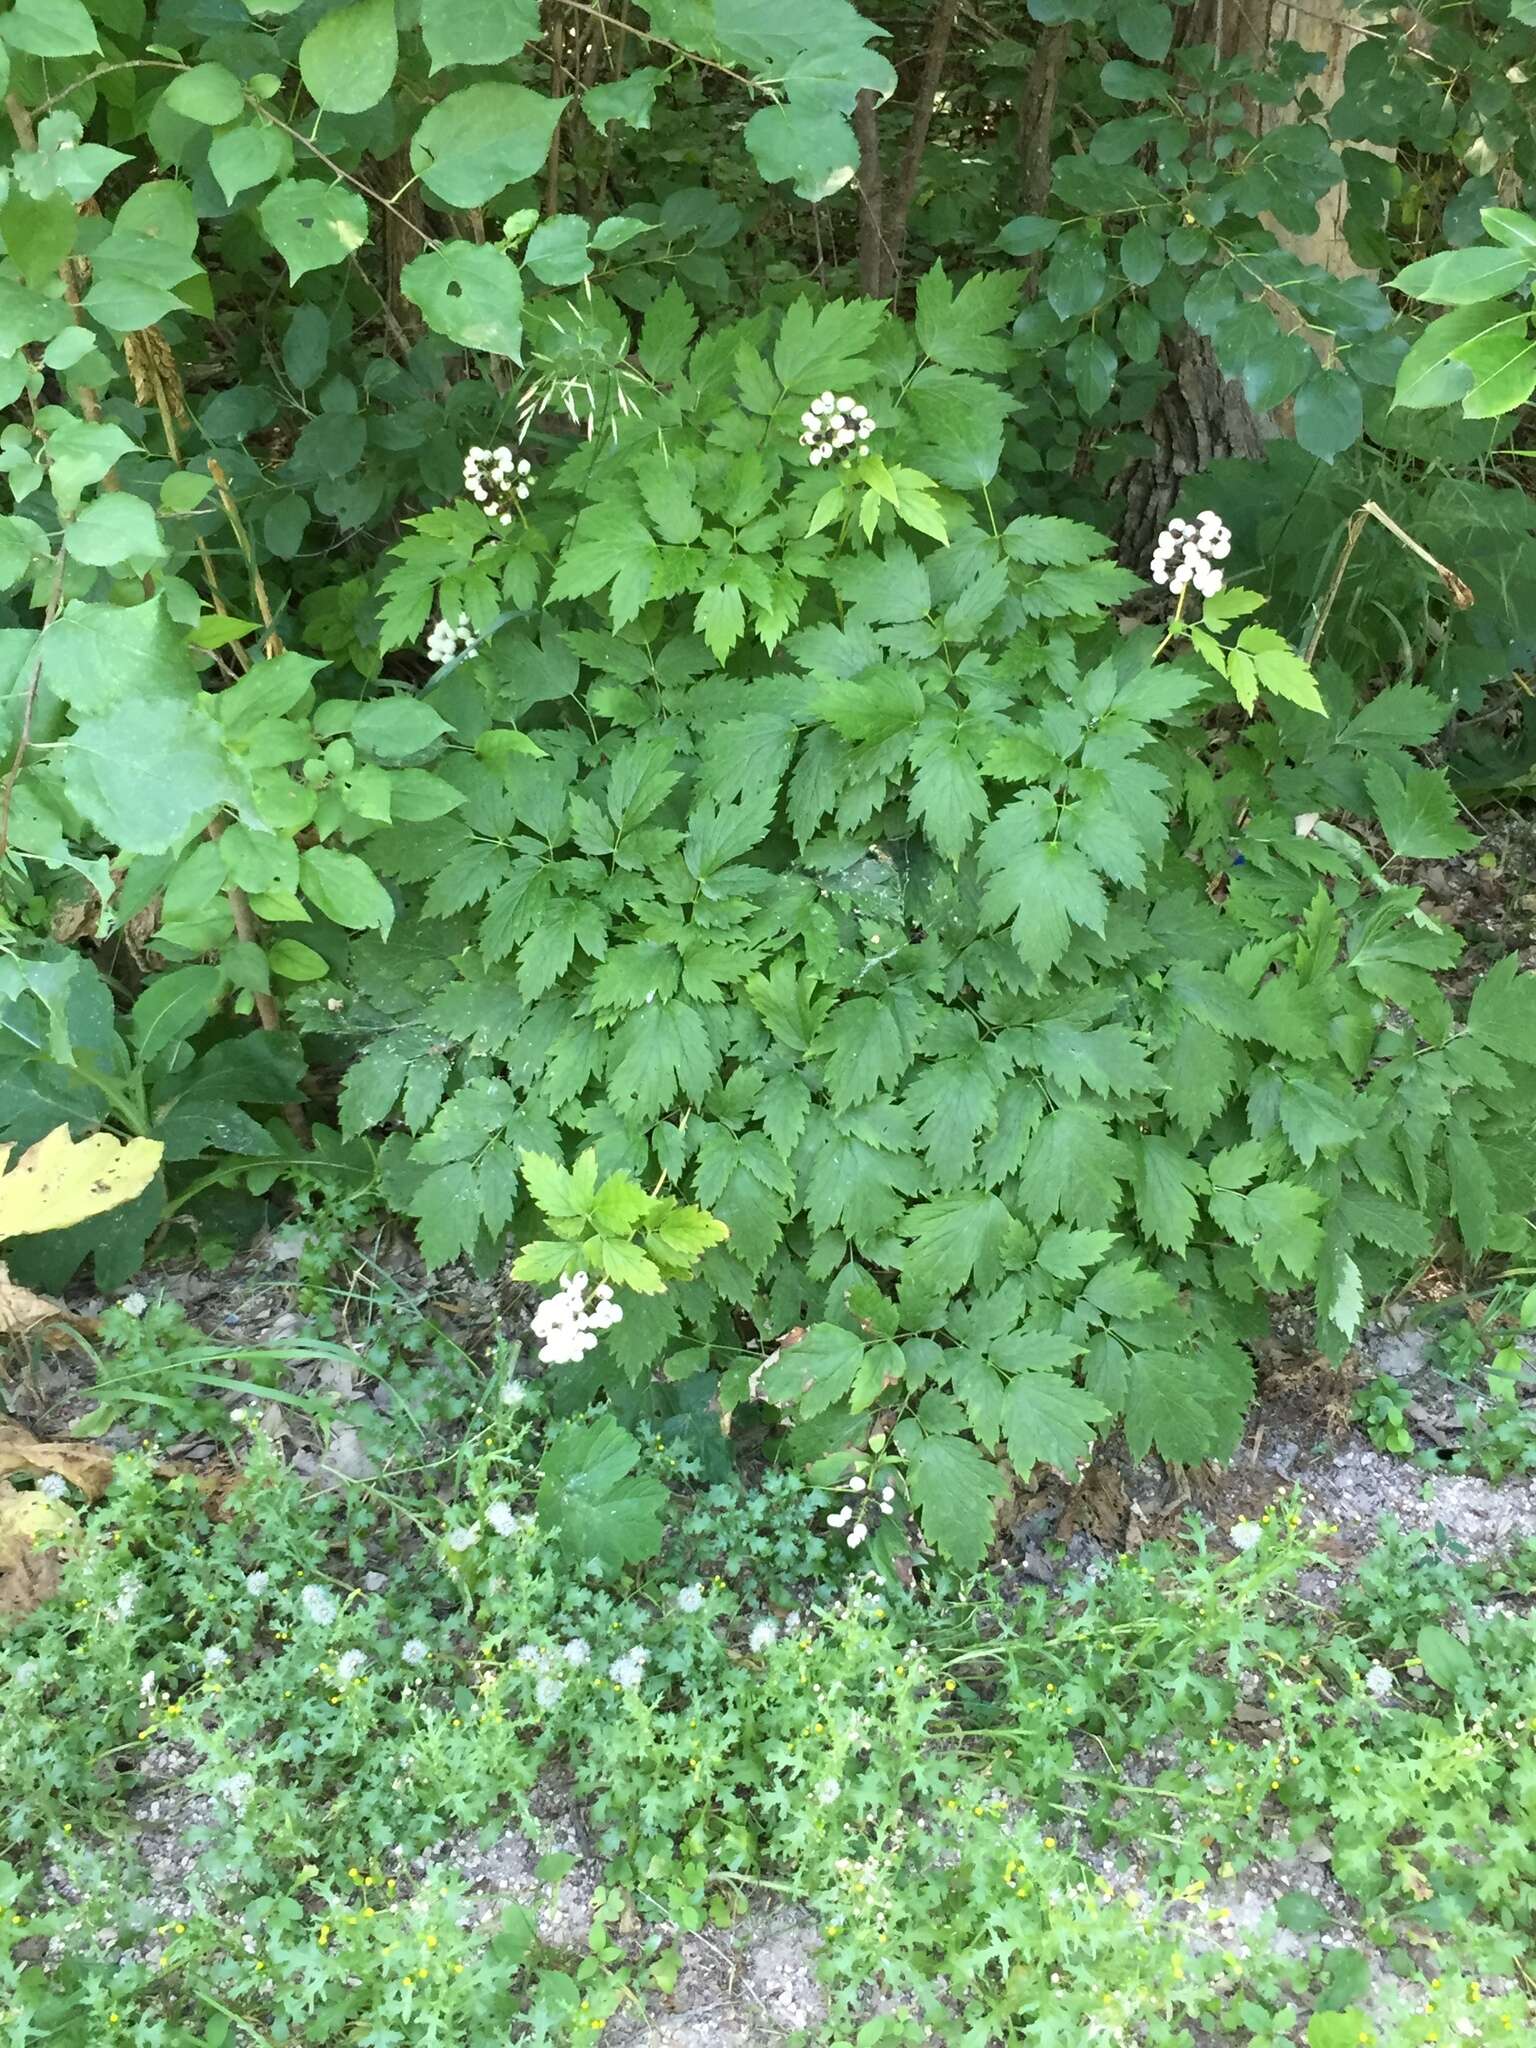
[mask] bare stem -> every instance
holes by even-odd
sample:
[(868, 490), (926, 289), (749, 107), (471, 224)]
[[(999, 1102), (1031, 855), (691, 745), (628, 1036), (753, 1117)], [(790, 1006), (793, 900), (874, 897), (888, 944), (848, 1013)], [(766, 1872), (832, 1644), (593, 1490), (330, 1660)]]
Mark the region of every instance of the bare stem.
[(54, 577), (25, 689), (21, 726), (13, 758), (0, 786), (0, 857), (8, 850), (10, 818), (13, 794), (28, 748), (44, 655), (44, 637), (57, 615), (62, 596), (66, 553), (61, 542), (55, 565)]

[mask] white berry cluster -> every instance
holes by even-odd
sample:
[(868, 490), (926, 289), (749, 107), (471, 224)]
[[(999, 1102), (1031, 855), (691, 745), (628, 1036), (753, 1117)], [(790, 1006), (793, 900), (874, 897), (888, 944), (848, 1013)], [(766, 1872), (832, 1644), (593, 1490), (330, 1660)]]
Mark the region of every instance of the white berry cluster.
[(439, 666), (460, 655), (470, 655), (477, 651), (479, 643), (471, 629), (467, 614), (461, 611), (456, 624), (451, 624), (444, 616), (435, 620), (428, 634), (425, 647), (427, 659)]
[(1203, 597), (1215, 596), (1223, 587), (1223, 573), (1217, 564), (1230, 554), (1231, 533), (1215, 512), (1204, 509), (1195, 523), (1175, 518), (1159, 536), (1149, 570), (1154, 584), (1166, 585), (1175, 596), (1191, 585)]
[[(894, 1512), (894, 1487), (888, 1484), (881, 1488), (878, 1497), (871, 1495), (868, 1502), (858, 1501), (856, 1521), (854, 1504), (846, 1504), (829, 1515), (828, 1526), (839, 1531), (853, 1522), (845, 1540), (849, 1549), (856, 1549), (869, 1537), (876, 1513), (887, 1516)], [(848, 1490), (857, 1496), (867, 1492), (867, 1481), (856, 1475), (848, 1481)]]
[(466, 490), (482, 507), (490, 519), (504, 527), (512, 524), (514, 502), (528, 499), (531, 490), (532, 465), (526, 458), (517, 458), (507, 445), (494, 448), (470, 447), (464, 460), (464, 481)]
[(865, 407), (850, 396), (835, 396), (829, 389), (814, 400), (802, 415), (801, 445), (807, 448), (812, 466), (844, 459), (861, 452), (876, 428)]
[(540, 1341), (539, 1360), (547, 1364), (577, 1363), (598, 1342), (598, 1333), (621, 1322), (623, 1313), (607, 1283), (599, 1283), (593, 1292), (593, 1304), (589, 1309), (585, 1301), (589, 1277), (583, 1270), (562, 1277), (559, 1291), (542, 1302), (532, 1318), (532, 1332)]

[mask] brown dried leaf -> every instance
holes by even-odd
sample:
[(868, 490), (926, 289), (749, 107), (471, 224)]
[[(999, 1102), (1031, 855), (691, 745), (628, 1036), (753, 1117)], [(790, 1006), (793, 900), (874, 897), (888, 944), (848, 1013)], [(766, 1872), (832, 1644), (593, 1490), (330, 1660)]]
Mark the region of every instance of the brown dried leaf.
[[(60, 1576), (59, 1545), (75, 1527), (75, 1519), (68, 1508), (35, 1493), (22, 1493), (0, 1486), (0, 1622), (29, 1613), (58, 1591)], [(37, 1548), (39, 1538), (45, 1539), (47, 1548)]]
[(4, 1263), (0, 1261), (0, 1338), (19, 1337), (43, 1325), (68, 1316), (68, 1312), (60, 1304), (32, 1292), (12, 1280)]
[(41, 1442), (12, 1423), (0, 1421), (0, 1479), (15, 1472), (35, 1477), (56, 1473), (93, 1501), (102, 1497), (110, 1486), (114, 1465), (114, 1453), (91, 1444), (72, 1442)]

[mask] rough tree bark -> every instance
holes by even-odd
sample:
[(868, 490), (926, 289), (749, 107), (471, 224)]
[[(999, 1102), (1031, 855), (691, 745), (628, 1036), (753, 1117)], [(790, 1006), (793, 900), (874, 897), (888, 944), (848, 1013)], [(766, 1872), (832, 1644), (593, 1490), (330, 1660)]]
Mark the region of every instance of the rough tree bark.
[(1119, 557), (1130, 567), (1145, 568), (1158, 534), (1168, 522), (1184, 479), (1227, 457), (1262, 457), (1264, 440), (1260, 424), (1248, 404), (1240, 384), (1223, 376), (1208, 341), (1192, 333), (1170, 352), (1171, 379), (1155, 401), (1145, 423), (1156, 450), (1129, 467), (1111, 490), (1125, 501), (1118, 536)]

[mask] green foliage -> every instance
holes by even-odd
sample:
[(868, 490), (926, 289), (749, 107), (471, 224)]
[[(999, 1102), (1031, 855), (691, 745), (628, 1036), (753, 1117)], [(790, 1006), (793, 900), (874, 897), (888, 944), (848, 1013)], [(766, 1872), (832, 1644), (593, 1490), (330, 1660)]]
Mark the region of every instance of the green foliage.
[[(0, 1138), (103, 1126), (165, 1146), (162, 1175), (101, 1225), (36, 1244), (32, 1273), (125, 1278), (166, 1217), (250, 1227), (291, 1188), (380, 1201), (411, 1224), (430, 1267), (462, 1258), (545, 1285), (577, 1261), (621, 1290), (625, 1313), (576, 1384), (627, 1401), (662, 1377), (699, 1416), (782, 1410), (784, 1457), (881, 1460), (937, 1551), (979, 1560), (1011, 1468), (1071, 1467), (1106, 1429), (1183, 1462), (1235, 1443), (1270, 1291), (1309, 1288), (1332, 1351), (1451, 1224), (1473, 1258), (1525, 1242), (1534, 999), (1509, 962), (1448, 994), (1460, 942), (1424, 908), (1416, 863), (1454, 858), (1471, 840), (1437, 750), (1449, 706), (1513, 665), (1531, 522), (1475, 499), (1507, 628), (1443, 622), (1415, 557), (1415, 632), (1349, 640), (1350, 667), (1302, 659), (1325, 580), (1317, 547), (1376, 488), (1357, 451), (1413, 405), (1512, 391), (1477, 315), (1512, 344), (1532, 263), (1522, 215), (1495, 205), (1402, 284), (1452, 308), (1412, 348), (1381, 289), (1290, 255), (1343, 171), (1355, 252), (1385, 261), (1392, 195), (1338, 143), (1442, 132), (1396, 34), (1356, 48), (1338, 108), (1248, 135), (1246, 106), (1298, 101), (1307, 65), (1178, 47), (1162, 6), (1070, 9), (1046, 209), (1009, 220), (1024, 44), (998, 44), (975, 151), (944, 94), (912, 172), (936, 178), (894, 306), (857, 294), (854, 117), (897, 85), (874, 24), (848, 3), (661, 5), (566, 63), (528, 0), (277, 8), (234, 28), (161, 5), (141, 28), (64, 0), (4, 16), (18, 137), (0, 210), (10, 512), (0, 524), (5, 957), (0, 960)], [(1234, 506), (1234, 584), (1155, 627), (1136, 622), (1149, 593), (1092, 521), (1147, 444), (1141, 426), (1198, 339), (1261, 412), (1288, 404), (1297, 444), (1220, 479)], [(1531, 39), (1518, 16), (1476, 42), (1486, 95), (1463, 111), (1496, 151), (1503, 79)], [(529, 465), (474, 499), (462, 462), (487, 446)], [(819, 447), (822, 394), (861, 407), (866, 437)], [(1453, 532), (1468, 485), (1424, 501)]]
[(1516, 412), (1536, 389), (1536, 332), (1529, 303), (1536, 280), (1536, 218), (1505, 208), (1482, 208), (1481, 221), (1490, 243), (1443, 251), (1411, 264), (1393, 280), (1396, 289), (1414, 298), (1454, 309), (1431, 321), (1399, 366), (1394, 402), (1401, 406), (1422, 408), (1458, 402), (1466, 419), (1495, 418)]

